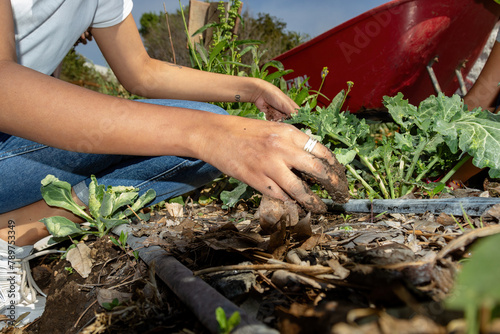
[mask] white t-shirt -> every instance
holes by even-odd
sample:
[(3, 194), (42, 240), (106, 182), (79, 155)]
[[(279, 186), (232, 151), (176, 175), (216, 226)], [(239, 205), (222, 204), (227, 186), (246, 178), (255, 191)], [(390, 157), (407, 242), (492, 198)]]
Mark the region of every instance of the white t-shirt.
[(55, 70), (64, 57), (81, 35), (90, 27), (101, 28), (113, 26), (121, 22), (130, 14), (133, 5), (132, 0), (11, 0), (14, 18), (17, 59), (19, 64), (49, 75)]

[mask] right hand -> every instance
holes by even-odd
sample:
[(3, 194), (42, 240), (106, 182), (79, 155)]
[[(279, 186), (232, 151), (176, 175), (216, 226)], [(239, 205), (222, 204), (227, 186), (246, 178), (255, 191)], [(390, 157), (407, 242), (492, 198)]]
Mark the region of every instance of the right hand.
[(205, 140), (201, 149), (202, 159), (210, 163), (223, 172), (238, 179), (264, 194), (285, 201), (295, 200), (308, 211), (315, 212), (326, 212), (326, 206), (317, 195), (310, 190), (307, 184), (296, 175), (293, 170), (301, 172), (323, 186), (336, 202), (342, 203), (348, 201), (348, 187), (344, 167), (338, 162), (329, 149), (319, 143), (315, 147), (312, 153), (305, 152), (303, 148), (309, 137), (304, 133), (291, 125), (232, 116), (224, 116), (223, 122), (217, 126), (217, 130), (210, 135), (210, 140)]

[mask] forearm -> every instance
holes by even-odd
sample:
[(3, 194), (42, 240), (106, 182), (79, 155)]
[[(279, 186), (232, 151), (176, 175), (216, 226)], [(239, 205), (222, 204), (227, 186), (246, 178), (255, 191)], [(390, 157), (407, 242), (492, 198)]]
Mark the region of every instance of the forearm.
[(178, 108), (169, 108), (121, 99), (97, 93), (44, 75), (11, 62), (0, 62), (0, 86), (3, 90), (0, 102), (0, 131), (63, 149), (82, 152), (95, 153), (144, 155), (176, 155), (198, 157), (199, 154), (192, 129), (197, 128), (197, 136), (209, 133), (208, 127), (217, 121), (220, 116), (198, 111)]
[(225, 75), (207, 72), (177, 65), (153, 59), (149, 59), (140, 78), (129, 82), (137, 82), (133, 84), (128, 84), (124, 82), (125, 87), (135, 94), (150, 98), (168, 98), (209, 102), (254, 102), (264, 82), (261, 79)]
[(500, 43), (496, 41), (487, 61), (478, 78), (471, 89), (464, 98), (464, 100), (470, 110), (479, 107), (486, 109), (488, 108), (492, 110), (495, 108), (495, 100), (500, 91), (499, 87), (500, 79)]

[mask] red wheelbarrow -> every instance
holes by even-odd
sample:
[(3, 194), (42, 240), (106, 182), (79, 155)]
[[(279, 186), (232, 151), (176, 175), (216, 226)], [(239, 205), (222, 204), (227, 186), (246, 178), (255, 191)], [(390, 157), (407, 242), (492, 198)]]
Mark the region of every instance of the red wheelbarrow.
[[(306, 79), (312, 89), (319, 89), (322, 79), (322, 69), (328, 66), (329, 72), (321, 91), (325, 96), (332, 98), (341, 90), (346, 88), (346, 81), (353, 81), (354, 85), (343, 107), (353, 112), (383, 109), (382, 99), (384, 95), (392, 96), (401, 91), (412, 104), (416, 104), (439, 91), (451, 96), (460, 86), (460, 81), (469, 71), (480, 54), (500, 14), (500, 6), (492, 0), (394, 0), (358, 16), (277, 57), (286, 67), (295, 71), (284, 78), (289, 84)], [(325, 105), (329, 103), (326, 99), (320, 98), (319, 103)]]

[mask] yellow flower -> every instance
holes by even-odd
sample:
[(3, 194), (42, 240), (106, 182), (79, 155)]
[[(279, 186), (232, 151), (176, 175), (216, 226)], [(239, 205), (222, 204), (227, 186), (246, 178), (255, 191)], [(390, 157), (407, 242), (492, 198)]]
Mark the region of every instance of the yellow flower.
[(326, 76), (327, 76), (329, 72), (328, 67), (324, 67), (321, 73), (321, 76), (323, 80)]

